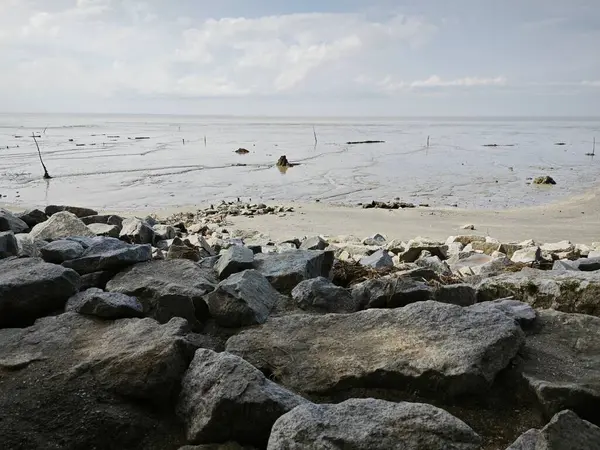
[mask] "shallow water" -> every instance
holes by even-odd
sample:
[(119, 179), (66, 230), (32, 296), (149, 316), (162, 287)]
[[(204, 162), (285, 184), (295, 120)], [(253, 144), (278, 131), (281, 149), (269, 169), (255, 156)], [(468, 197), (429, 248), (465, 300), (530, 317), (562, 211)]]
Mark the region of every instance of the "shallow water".
[[(395, 199), (438, 206), (456, 205), (466, 208), (508, 208), (545, 203), (586, 191), (595, 185), (600, 162), (584, 154), (591, 151), (593, 135), (600, 137), (600, 119), (492, 119), (258, 118), (232, 118), (180, 116), (0, 115), (0, 202), (27, 205), (41, 205), (50, 203), (77, 204), (104, 209), (120, 210), (185, 206), (241, 197), (256, 200), (322, 201), (340, 203)], [(53, 179), (45, 182), (35, 145), (31, 136), (33, 132), (42, 136), (38, 139), (44, 160)], [(559, 183), (553, 187), (527, 185), (527, 178), (549, 174)], [(299, 165), (282, 173), (273, 165), (281, 154)], [(347, 145), (346, 141), (385, 140), (383, 144)], [(238, 155), (234, 151), (240, 147), (250, 150), (249, 155)], [(314, 142), (313, 125), (319, 142)], [(430, 147), (425, 146), (430, 135)]]

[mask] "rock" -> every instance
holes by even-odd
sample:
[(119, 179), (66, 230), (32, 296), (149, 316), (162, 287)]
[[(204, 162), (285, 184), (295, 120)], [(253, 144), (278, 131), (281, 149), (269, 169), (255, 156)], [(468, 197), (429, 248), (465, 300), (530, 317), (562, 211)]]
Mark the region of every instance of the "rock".
[(462, 230), (473, 230), (471, 231), (475, 230), (475, 225), (471, 224), (468, 224), (461, 227)]
[(41, 240), (35, 240), (28, 234), (19, 233), (21, 234), (14, 235), (18, 246), (18, 257), (40, 257), (40, 249), (48, 244), (48, 242)]
[(117, 226), (120, 231), (124, 219), (122, 217), (115, 215), (93, 215), (91, 216), (82, 217), (81, 219), (86, 225), (97, 224), (112, 225)]
[(195, 246), (190, 243), (189, 240), (182, 240), (179, 238), (175, 238), (172, 243), (168, 248), (166, 259), (170, 260), (179, 259), (185, 259), (197, 262), (202, 259), (202, 254), (200, 250)]
[(26, 258), (24, 259), (9, 259), (0, 261), (0, 327), (21, 327), (31, 325), (36, 319), (62, 309), (67, 299), (79, 290), (80, 277), (76, 272), (53, 264), (48, 264), (37, 258)]
[(178, 449), (180, 450), (255, 450), (255, 448), (247, 446), (242, 446), (237, 443), (233, 442), (229, 442), (224, 444), (214, 444), (199, 445), (197, 446), (193, 445), (185, 446)]
[(385, 246), (387, 241), (385, 237), (383, 235), (379, 234), (375, 234), (374, 236), (364, 239), (362, 242), (363, 245), (374, 246)]
[(541, 249), (538, 247), (528, 247), (520, 250), (515, 251), (510, 259), (515, 263), (531, 264), (541, 260)]
[(257, 369), (239, 357), (226, 353), (216, 353), (210, 350), (198, 349), (182, 383), (182, 389), (177, 410), (179, 415), (185, 423), (188, 441), (196, 443), (225, 442), (230, 440), (246, 444), (251, 444), (264, 448), (269, 438), (272, 426), (278, 418), (299, 405), (308, 403), (305, 399), (288, 391), (269, 380)]
[(103, 236), (115, 238), (118, 238), (120, 234), (120, 227), (116, 225), (105, 224), (97, 223), (93, 223), (86, 226), (97, 236)]
[(288, 161), (286, 156), (284, 155), (282, 155), (278, 160), (276, 164), (276, 166), (281, 167), (292, 167), (292, 164)]
[(365, 257), (360, 260), (360, 264), (364, 266), (371, 267), (377, 269), (389, 268), (395, 266), (391, 256), (385, 250), (381, 249), (369, 256)]
[(430, 300), (433, 295), (433, 289), (424, 283), (408, 276), (386, 276), (368, 280), (354, 286), (352, 290), (352, 298), (360, 305), (360, 309), (381, 308), (397, 308), (405, 306), (412, 303)]
[(28, 228), (33, 228), (34, 226), (44, 222), (48, 219), (48, 216), (42, 211), (38, 209), (31, 209), (33, 210), (28, 210), (22, 213), (17, 215), (17, 217), (27, 224)]
[(116, 272), (110, 271), (100, 271), (87, 274), (81, 276), (81, 284), (80, 291), (86, 290), (90, 288), (96, 288), (104, 290), (107, 284), (116, 274)]
[(563, 241), (556, 243), (546, 243), (541, 246), (541, 251), (549, 253), (567, 253), (571, 252), (575, 250), (575, 246), (569, 241)]
[(334, 244), (326, 249), (334, 252), (334, 256), (339, 259), (345, 251), (353, 260), (359, 260), (364, 257), (369, 256), (382, 249), (379, 247), (358, 245), (354, 244)]
[(472, 242), (470, 245), (474, 251), (481, 252), (488, 255), (492, 255), (495, 252), (500, 251), (501, 244), (492, 242)]
[(235, 328), (264, 323), (278, 300), (278, 294), (265, 277), (255, 270), (248, 270), (232, 275), (220, 283), (215, 290), (208, 295), (206, 300), (210, 314), (218, 324), (224, 327)]
[(351, 399), (338, 404), (305, 404), (297, 407), (277, 420), (274, 425), (268, 445), (268, 450), (298, 450), (311, 448), (328, 449), (383, 450), (395, 449), (410, 450), (435, 449), (462, 450), (479, 450), (482, 439), (465, 423), (443, 410), (429, 404), (403, 402), (397, 403), (369, 398), (370, 399)]
[(132, 218), (123, 220), (122, 228), (119, 237), (123, 241), (134, 244), (152, 244), (156, 239), (155, 232), (149, 224), (137, 218)]
[(354, 388), (386, 388), (416, 390), (423, 394), (455, 396), (464, 394), (484, 392), (490, 387), (497, 373), (508, 365), (524, 341), (523, 331), (514, 321), (503, 313), (492, 308), (483, 311), (429, 301), (411, 304), (403, 308), (363, 311), (346, 315), (297, 315), (272, 318), (261, 326), (243, 331), (227, 340), (226, 350), (242, 357), (261, 370), (272, 372), (275, 380), (298, 393), (321, 393)]
[(183, 320), (178, 319), (162, 326), (150, 319), (127, 319), (114, 322), (99, 321), (74, 313), (66, 313), (58, 316), (40, 319), (30, 328), (0, 330), (0, 379), (2, 383), (0, 409), (3, 413), (0, 423), (0, 449), (104, 449), (159, 450), (178, 447), (185, 442), (182, 427), (171, 418), (181, 380), (192, 357), (194, 349), (185, 338), (188, 331)]
[(61, 239), (50, 243), (40, 249), (40, 254), (45, 261), (56, 264), (62, 264), (63, 262), (81, 257), (84, 252), (84, 248), (78, 243), (74, 241)]
[(232, 246), (223, 253), (215, 267), (220, 279), (222, 280), (227, 278), (231, 275), (245, 270), (252, 269), (254, 260), (254, 252), (246, 247), (236, 246)]
[(79, 218), (90, 216), (98, 215), (98, 212), (92, 209), (80, 207), (68, 206), (50, 205), (45, 208), (45, 214), (48, 216), (52, 216), (60, 212), (68, 212), (74, 215)]
[(300, 308), (304, 310), (322, 313), (352, 313), (358, 311), (360, 307), (359, 301), (353, 297), (348, 290), (335, 285), (327, 279), (322, 277), (318, 277), (310, 280), (303, 281), (296, 286), (292, 291), (292, 297)]
[(74, 241), (80, 244), (84, 249), (88, 249), (91, 246), (103, 240), (103, 238), (99, 237), (83, 237), (71, 236), (64, 239)]
[(119, 273), (107, 283), (106, 290), (110, 292), (118, 292), (128, 295), (137, 297), (144, 307), (144, 314), (166, 324), (173, 317), (184, 317), (195, 330), (200, 327), (199, 321), (208, 319), (208, 308), (203, 298), (207, 294), (215, 289), (217, 282), (212, 270), (201, 268), (191, 261), (187, 260), (159, 260), (138, 264)]
[(89, 237), (95, 237), (95, 234), (79, 219), (73, 214), (69, 212), (58, 212), (50, 217), (47, 221), (39, 224), (34, 227), (29, 234), (34, 239), (38, 239), (52, 241), (74, 236)]
[(177, 233), (174, 227), (169, 225), (158, 224), (152, 227), (156, 235), (156, 239), (160, 240), (164, 240), (173, 239), (177, 237)]
[(566, 260), (556, 260), (553, 264), (552, 270), (554, 271), (558, 271), (562, 272), (567, 271), (579, 271), (579, 265), (577, 262)]
[(105, 319), (117, 319), (143, 317), (143, 308), (141, 304), (135, 297), (131, 297), (120, 293), (109, 293), (97, 288), (91, 288), (74, 295), (68, 300), (66, 306), (65, 310), (98, 317)]
[(554, 179), (552, 177), (548, 176), (542, 176), (534, 178), (533, 183), (533, 184), (540, 185), (555, 185), (556, 183)]
[(536, 312), (530, 305), (516, 300), (508, 299), (499, 299), (492, 301), (484, 302), (475, 304), (472, 308), (474, 310), (486, 310), (489, 308), (494, 308), (504, 313), (509, 317), (516, 321), (522, 327), (527, 327), (533, 323), (537, 316)]
[(581, 271), (589, 272), (598, 271), (600, 270), (600, 257), (589, 257), (587, 258), (583, 258), (576, 261), (578, 269)]
[(492, 256), (491, 261), (478, 266), (473, 267), (474, 275), (479, 275), (492, 276), (500, 274), (506, 272), (507, 269), (515, 265), (512, 261), (502, 254), (501, 256)]
[(305, 239), (300, 245), (295, 247), (303, 250), (325, 250), (329, 245), (326, 240), (319, 236), (309, 238)]
[(534, 393), (544, 413), (549, 417), (565, 409), (571, 409), (582, 417), (597, 421), (600, 419), (598, 412), (600, 408), (600, 385), (597, 380), (600, 369), (600, 318), (579, 314), (571, 314), (550, 310), (539, 310), (533, 331), (528, 334), (522, 354), (520, 372), (525, 382)]
[(64, 262), (63, 265), (73, 269), (81, 274), (86, 274), (101, 271), (117, 271), (125, 268), (137, 263), (145, 262), (151, 259), (151, 247), (148, 245), (130, 245), (114, 238), (102, 237), (97, 237), (92, 241), (90, 246), (84, 251), (80, 258), (78, 258)]
[(405, 246), (406, 244), (402, 241), (398, 239), (394, 239), (386, 245), (385, 249), (389, 252), (390, 252), (396, 255), (401, 253), (405, 251)]
[(299, 250), (275, 254), (259, 254), (255, 255), (253, 267), (269, 280), (272, 285), (280, 292), (286, 294), (291, 292), (296, 285), (305, 280), (322, 276), (328, 278), (332, 269), (334, 260), (332, 252), (318, 251), (308, 251)]
[(459, 243), (464, 246), (471, 244), (475, 242), (486, 242), (485, 236), (473, 235), (460, 235), (458, 236), (452, 236), (447, 239), (446, 244), (448, 246), (453, 243)]
[(448, 265), (445, 261), (441, 261), (438, 256), (431, 256), (429, 257), (422, 257), (417, 260), (416, 263), (418, 266), (430, 269), (440, 275), (445, 276), (452, 276), (452, 271)]
[(476, 291), (473, 286), (466, 284), (454, 284), (452, 285), (440, 285), (435, 288), (433, 295), (433, 299), (438, 302), (457, 305), (460, 306), (470, 306), (475, 304), (477, 300), (476, 295)]
[(197, 235), (190, 235), (184, 240), (189, 242), (192, 245), (199, 248), (201, 252), (201, 256), (204, 257), (214, 256), (216, 255), (214, 250), (202, 236), (195, 234)]
[(24, 232), (30, 229), (29, 228), (26, 222), (25, 222), (6, 209), (0, 208), (0, 232), (11, 231), (15, 234)]
[(18, 256), (19, 252), (19, 248), (17, 240), (13, 232), (11, 231), (7, 231), (5, 232), (0, 232), (0, 259), (7, 258), (13, 256)]
[(427, 251), (430, 252), (432, 256), (438, 256), (441, 260), (445, 260), (447, 256), (447, 245), (426, 238), (418, 237), (417, 239), (411, 240), (407, 243), (405, 251), (399, 255), (402, 262), (415, 262), (420, 256), (423, 251)]

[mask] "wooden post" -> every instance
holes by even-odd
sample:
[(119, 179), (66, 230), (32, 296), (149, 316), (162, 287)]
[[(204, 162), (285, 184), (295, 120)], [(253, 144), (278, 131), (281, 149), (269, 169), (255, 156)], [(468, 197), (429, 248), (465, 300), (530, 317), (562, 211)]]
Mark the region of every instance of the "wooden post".
[(314, 125), (313, 127), (313, 132), (314, 136), (315, 146), (319, 143), (318, 142), (316, 131)]
[(52, 178), (49, 174), (45, 165), (43, 161), (40, 149), (35, 136), (35, 133), (32, 133), (32, 136), (34, 140), (42, 166), (44, 170), (44, 173), (43, 178), (46, 179), (50, 179)]

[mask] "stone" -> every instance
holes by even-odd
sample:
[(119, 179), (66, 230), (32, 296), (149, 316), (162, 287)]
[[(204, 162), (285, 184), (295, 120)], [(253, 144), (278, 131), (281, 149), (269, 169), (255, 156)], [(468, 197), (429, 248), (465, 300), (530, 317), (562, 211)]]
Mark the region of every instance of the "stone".
[(373, 268), (378, 269), (390, 268), (394, 266), (392, 258), (386, 250), (380, 249), (371, 255), (365, 257), (360, 260), (360, 264), (364, 266)]
[(516, 300), (508, 299), (499, 299), (492, 301), (484, 302), (475, 304), (472, 308), (474, 310), (486, 310), (489, 308), (494, 308), (504, 313), (509, 317), (516, 321), (523, 328), (532, 324), (535, 320), (537, 316), (536, 312), (530, 305)]
[(296, 315), (272, 318), (260, 327), (245, 330), (227, 340), (226, 350), (245, 359), (259, 369), (271, 373), (276, 381), (298, 393), (315, 394), (355, 388), (385, 388), (417, 390), (420, 394), (451, 397), (485, 392), (492, 384), (497, 373), (506, 367), (515, 356), (523, 343), (524, 335), (518, 324), (504, 313), (493, 308), (481, 311), (426, 300), (396, 309), (375, 309), (352, 314)]
[(218, 285), (215, 290), (208, 295), (206, 300), (210, 314), (220, 326), (233, 328), (264, 323), (278, 300), (279, 294), (271, 285), (265, 277), (255, 270), (248, 270), (232, 275)]
[(156, 239), (163, 240), (173, 239), (178, 236), (176, 230), (172, 225), (157, 224), (152, 227), (156, 235)]
[(480, 450), (481, 438), (466, 424), (446, 411), (428, 404), (402, 402), (396, 403), (370, 398), (368, 399), (351, 399), (338, 404), (302, 404), (280, 418), (274, 424), (268, 444), (267, 450), (298, 450), (311, 448), (326, 449), (383, 450), (395, 449), (410, 450), (438, 449), (457, 450)]
[(473, 231), (477, 228), (474, 227), (476, 226), (472, 224), (466, 224), (468, 225), (464, 225), (460, 228), (463, 230), (469, 230)]
[(57, 264), (62, 264), (63, 262), (81, 257), (84, 252), (84, 248), (78, 243), (74, 241), (61, 239), (50, 243), (39, 249), (41, 256), (46, 262)]
[(419, 237), (413, 240), (410, 240), (407, 244), (404, 252), (399, 255), (402, 262), (415, 262), (420, 256), (423, 251), (427, 251), (430, 252), (432, 256), (438, 256), (441, 260), (445, 260), (447, 257), (447, 245), (425, 238)]
[(503, 255), (499, 256), (491, 256), (491, 260), (483, 264), (473, 267), (474, 275), (494, 276), (505, 272), (511, 267), (515, 265), (512, 261)]
[(95, 237), (95, 235), (84, 223), (73, 214), (65, 211), (66, 212), (59, 212), (51, 216), (48, 220), (33, 227), (29, 234), (34, 239), (38, 239), (52, 241), (74, 236), (89, 237)]
[(433, 300), (443, 303), (452, 304), (460, 306), (470, 306), (475, 304), (477, 300), (476, 291), (473, 286), (466, 284), (453, 284), (449, 285), (440, 285), (435, 288), (433, 294)]
[(48, 219), (48, 216), (42, 211), (38, 209), (31, 209), (17, 215), (17, 217), (26, 223), (29, 228), (33, 228), (34, 226), (44, 222)]
[(298, 306), (303, 310), (322, 313), (352, 313), (360, 310), (360, 304), (358, 300), (353, 297), (350, 291), (341, 287), (335, 285), (323, 276), (309, 280), (301, 281), (292, 291), (292, 296)]
[(86, 225), (97, 224), (112, 225), (117, 226), (120, 231), (124, 219), (117, 215), (113, 215), (107, 214), (109, 215), (95, 215), (83, 217), (81, 219)]
[(71, 312), (41, 319), (27, 329), (0, 329), (0, 381), (2, 385), (0, 408), (3, 412), (0, 424), (0, 449), (103, 449), (158, 450), (181, 447), (185, 442), (184, 430), (172, 417), (181, 381), (195, 349), (186, 339), (188, 330), (183, 319), (176, 319), (163, 326), (150, 319), (127, 319), (116, 321), (101, 321)]
[(7, 231), (5, 232), (0, 232), (0, 259), (7, 258), (13, 256), (18, 256), (19, 252), (19, 248), (17, 240), (13, 232), (11, 231)]
[(275, 254), (255, 254), (253, 267), (269, 280), (272, 285), (280, 292), (286, 294), (290, 293), (296, 285), (305, 280), (321, 276), (329, 278), (330, 273), (333, 266), (334, 258), (333, 252), (319, 251), (307, 251), (299, 250)]
[(397, 239), (395, 239), (385, 245), (385, 248), (387, 251), (392, 253), (396, 255), (401, 253), (404, 252), (406, 243), (401, 240)]
[(76, 272), (53, 264), (49, 264), (38, 258), (0, 260), (0, 327), (19, 327), (31, 325), (36, 319), (62, 309), (68, 299), (79, 290), (80, 278)]
[(201, 235), (195, 234), (193, 235), (189, 235), (185, 240), (189, 242), (192, 245), (199, 248), (201, 252), (201, 256), (204, 257), (214, 256), (216, 255), (215, 251), (204, 238)]
[(177, 409), (178, 414), (186, 425), (187, 438), (189, 442), (200, 443), (235, 441), (244, 444), (250, 444), (264, 448), (268, 440), (273, 425), (277, 419), (297, 406), (308, 403), (308, 401), (269, 380), (257, 369), (239, 357), (226, 353), (218, 353), (205, 349), (198, 349), (182, 382), (182, 388)]
[(295, 246), (295, 248), (299, 248), (302, 250), (325, 250), (329, 245), (326, 240), (319, 236), (314, 236), (316, 237), (311, 237), (304, 240), (299, 246)]
[(384, 235), (379, 234), (375, 234), (375, 235), (364, 239), (362, 242), (363, 245), (374, 246), (385, 246), (387, 241), (387, 240)]
[(450, 245), (453, 243), (459, 243), (464, 246), (468, 245), (474, 242), (486, 242), (485, 236), (473, 235), (460, 235), (458, 236), (453, 236), (449, 237), (446, 241), (446, 245)]
[(200, 322), (208, 318), (208, 308), (203, 297), (215, 289), (217, 281), (212, 270), (201, 268), (193, 262), (188, 260), (158, 260), (138, 264), (119, 273), (107, 283), (106, 290), (110, 292), (117, 292), (136, 297), (142, 304), (144, 308), (144, 314), (155, 319), (161, 323), (165, 323), (174, 317), (184, 317), (194, 329), (200, 328)]
[(421, 267), (430, 269), (442, 276), (452, 276), (452, 271), (446, 262), (441, 260), (438, 256), (430, 256), (428, 257), (422, 257), (415, 261), (416, 264)]
[(527, 247), (520, 250), (515, 251), (510, 259), (515, 263), (530, 264), (540, 261), (542, 256), (541, 253), (541, 249), (538, 247)]
[(500, 250), (501, 244), (492, 242), (493, 243), (487, 242), (472, 242), (470, 245), (474, 251), (481, 252), (485, 254), (490, 255), (495, 252)]
[(26, 232), (29, 228), (26, 222), (25, 222), (9, 211), (0, 207), (0, 232), (12, 231), (14, 234)]
[(191, 244), (188, 239), (184, 240), (176, 237), (168, 248), (167, 252), (166, 259), (170, 260), (179, 259), (185, 259), (197, 262), (202, 259), (202, 253), (199, 248)]
[(116, 225), (105, 224), (99, 223), (93, 223), (86, 226), (97, 236), (103, 236), (115, 238), (118, 238), (120, 234), (120, 227)]
[(586, 450), (596, 450), (600, 449), (600, 428), (589, 422), (581, 419), (573, 412), (569, 410), (564, 410), (554, 416), (551, 420), (542, 430), (534, 429), (529, 430), (522, 435), (510, 446), (505, 450), (573, 450), (577, 449)]
[(81, 284), (80, 291), (86, 290), (90, 288), (96, 288), (104, 290), (107, 284), (116, 274), (116, 272), (110, 271), (100, 271), (87, 274), (81, 275)]
[(109, 293), (97, 288), (91, 288), (76, 294), (68, 300), (65, 309), (67, 311), (73, 311), (80, 314), (89, 315), (111, 320), (128, 318), (143, 317), (143, 308), (141, 304), (135, 297), (131, 297), (120, 293)]
[(364, 257), (369, 256), (382, 249), (380, 247), (368, 246), (353, 244), (334, 244), (328, 247), (326, 251), (333, 251), (335, 258), (340, 258), (344, 252), (347, 252), (350, 257), (355, 260), (359, 260)]
[(149, 224), (138, 218), (131, 218), (123, 220), (122, 228), (120, 232), (119, 238), (124, 241), (133, 244), (152, 244), (157, 240), (155, 232)]
[(103, 240), (103, 238), (99, 237), (93, 237), (69, 236), (71, 237), (67, 237), (64, 239), (74, 241), (80, 244), (84, 249), (88, 249), (91, 246)]
[(228, 442), (223, 444), (213, 444), (197, 445), (199, 446), (194, 445), (190, 445), (178, 448), (178, 450), (255, 450), (255, 447), (243, 446), (235, 442)]
[(552, 177), (548, 176), (541, 176), (534, 178), (533, 183), (533, 184), (540, 185), (555, 185), (556, 183), (554, 179)]
[(52, 216), (60, 212), (68, 212), (74, 215), (79, 218), (90, 216), (98, 215), (98, 212), (92, 209), (80, 207), (71, 206), (55, 205), (50, 205), (45, 208), (45, 214), (48, 216)]
[(587, 258), (582, 258), (576, 261), (578, 269), (581, 271), (589, 272), (600, 271), (600, 257), (589, 257)]
[(393, 275), (367, 280), (352, 287), (352, 296), (356, 302), (360, 305), (360, 309), (381, 308), (397, 308), (405, 306), (412, 303), (430, 300), (433, 296), (433, 289), (425, 283), (406, 275), (402, 276)]
[(114, 238), (104, 237), (96, 237), (80, 257), (63, 263), (64, 266), (71, 268), (81, 274), (87, 274), (100, 271), (117, 271), (138, 263), (140, 263), (150, 260), (152, 256), (150, 245), (131, 245)]
[(252, 269), (254, 260), (254, 252), (246, 247), (236, 246), (232, 246), (223, 253), (215, 266), (215, 268), (221, 280), (228, 278), (231, 275), (245, 270)]
[(569, 241), (563, 241), (555, 243), (546, 243), (541, 246), (541, 251), (549, 253), (567, 253), (571, 252), (575, 250), (575, 246)]
[(48, 244), (48, 241), (39, 240), (35, 240), (28, 234), (22, 233), (15, 235), (18, 247), (18, 257), (40, 257), (40, 249)]

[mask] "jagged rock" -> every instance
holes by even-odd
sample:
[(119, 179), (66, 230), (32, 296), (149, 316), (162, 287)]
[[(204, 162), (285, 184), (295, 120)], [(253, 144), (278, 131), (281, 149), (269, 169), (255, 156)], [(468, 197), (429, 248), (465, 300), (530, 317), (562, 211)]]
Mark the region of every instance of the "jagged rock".
[(397, 308), (405, 306), (412, 303), (429, 300), (433, 298), (433, 289), (423, 282), (416, 280), (409, 276), (401, 276), (393, 275), (368, 280), (354, 286), (352, 290), (352, 296), (359, 305), (361, 309), (380, 308)]
[(477, 300), (476, 291), (473, 286), (466, 284), (455, 284), (451, 285), (440, 285), (435, 288), (433, 295), (433, 299), (438, 302), (452, 304), (462, 306), (470, 306), (475, 304)]
[(38, 209), (31, 209), (33, 210), (28, 210), (22, 213), (17, 215), (17, 217), (27, 224), (29, 228), (33, 228), (37, 224), (44, 222), (48, 219), (48, 216), (42, 211)]
[(490, 242), (476, 242), (469, 244), (474, 251), (483, 252), (484, 254), (491, 255), (495, 252), (500, 251), (501, 245), (500, 243)]
[(327, 251), (333, 251), (335, 258), (341, 259), (345, 251), (350, 259), (356, 260), (360, 260), (361, 258), (369, 256), (380, 250), (380, 247), (358, 245), (356, 244), (334, 244), (327, 247)]
[(97, 288), (91, 288), (76, 294), (68, 300), (65, 309), (67, 311), (73, 311), (81, 314), (94, 316), (106, 319), (117, 319), (143, 317), (143, 308), (141, 304), (135, 297), (131, 297), (120, 293), (109, 293)]
[(11, 231), (4, 232), (0, 232), (0, 259), (7, 258), (13, 256), (18, 256), (19, 250), (18, 243), (13, 232)]
[(235, 273), (250, 269), (253, 267), (254, 257), (254, 252), (246, 247), (236, 246), (232, 246), (223, 253), (215, 266), (215, 269), (222, 280), (227, 278), (231, 275)]
[(556, 260), (553, 264), (552, 270), (554, 271), (558, 271), (562, 272), (567, 271), (579, 271), (578, 263), (576, 261), (562, 260)]
[(458, 236), (453, 236), (449, 237), (446, 241), (446, 245), (450, 246), (449, 245), (453, 243), (459, 243), (464, 246), (466, 246), (475, 242), (486, 242), (485, 236), (473, 235), (460, 235)]
[(243, 331), (227, 341), (226, 350), (242, 357), (261, 370), (271, 372), (277, 381), (298, 393), (322, 393), (353, 388), (386, 388), (416, 390), (423, 394), (455, 396), (470, 393), (481, 393), (490, 387), (497, 373), (508, 365), (524, 341), (523, 331), (514, 320), (494, 308), (484, 311), (428, 301), (411, 304), (403, 308), (361, 311), (353, 314), (297, 315), (272, 318), (261, 326)]
[(389, 268), (395, 266), (391, 256), (385, 250), (381, 249), (371, 255), (365, 257), (360, 260), (360, 264), (364, 266), (371, 267), (377, 269)]
[(387, 241), (385, 237), (383, 235), (379, 234), (375, 234), (374, 236), (367, 238), (365, 238), (362, 242), (363, 245), (374, 246), (385, 246)]
[(92, 209), (80, 207), (70, 206), (54, 205), (50, 205), (45, 208), (45, 214), (48, 216), (52, 216), (60, 212), (68, 212), (74, 215), (79, 218), (90, 216), (98, 215), (98, 212)]
[(573, 411), (565, 410), (555, 415), (547, 425), (541, 430), (533, 429), (529, 430), (521, 436), (510, 446), (505, 450), (573, 450), (577, 449), (586, 450), (595, 450), (600, 449), (600, 428), (591, 423), (581, 419)]
[(63, 263), (64, 266), (71, 268), (81, 274), (86, 274), (101, 271), (117, 271), (137, 263), (145, 262), (151, 259), (151, 247), (148, 245), (130, 245), (114, 238), (102, 237), (96, 237), (90, 244), (80, 257)]
[(90, 288), (96, 288), (104, 290), (108, 281), (113, 278), (116, 274), (116, 272), (110, 271), (99, 271), (87, 274), (81, 275), (81, 282), (80, 291), (86, 290)]
[(255, 270), (248, 270), (232, 275), (220, 283), (215, 290), (208, 295), (206, 300), (210, 314), (218, 324), (225, 327), (236, 328), (249, 325), (261, 324), (265, 322), (278, 299), (278, 294), (265, 277)]
[(296, 248), (300, 248), (302, 250), (325, 250), (329, 245), (326, 240), (319, 236), (309, 238), (305, 239), (299, 246), (296, 246)]
[(415, 262), (418, 266), (430, 269), (440, 275), (445, 276), (452, 276), (452, 271), (446, 262), (441, 260), (438, 256), (430, 256), (428, 257), (421, 257)]
[(251, 444), (264, 448), (269, 438), (272, 426), (278, 418), (299, 405), (308, 403), (305, 399), (288, 391), (269, 380), (257, 369), (239, 357), (226, 353), (216, 353), (210, 350), (198, 349), (182, 383), (182, 389), (177, 410), (186, 425), (188, 441), (197, 443), (224, 442), (230, 440), (246, 444)]
[(475, 304), (472, 308), (474, 310), (486, 310), (490, 308), (494, 308), (504, 313), (518, 323), (523, 327), (531, 325), (535, 320), (537, 316), (536, 312), (530, 305), (516, 300), (508, 299), (500, 299), (492, 301), (484, 302)]
[(542, 185), (555, 185), (556, 183), (554, 179), (552, 177), (548, 176), (540, 176), (535, 178), (534, 177), (533, 184)]
[(575, 251), (575, 246), (569, 241), (562, 241), (555, 243), (546, 243), (541, 246), (541, 251), (549, 253), (569, 253)]
[(99, 237), (83, 237), (71, 236), (64, 239), (74, 241), (80, 244), (84, 249), (88, 249), (91, 246), (103, 240), (103, 238)]
[(182, 378), (195, 350), (185, 339), (187, 329), (183, 320), (178, 319), (162, 326), (150, 319), (127, 319), (114, 322), (96, 320), (74, 313), (67, 313), (39, 320), (30, 328), (0, 330), (0, 381), (2, 385), (0, 408), (3, 413), (0, 423), (0, 449), (100, 449), (161, 450), (181, 446), (185, 441), (182, 427), (171, 418)]
[(215, 251), (203, 237), (199, 235), (195, 234), (196, 235), (190, 235), (184, 240), (189, 242), (192, 245), (199, 248), (201, 252), (201, 257), (208, 257), (216, 255)]
[(328, 278), (332, 269), (334, 260), (333, 253), (324, 251), (308, 251), (298, 250), (275, 254), (259, 254), (255, 255), (253, 267), (269, 280), (269, 281), (278, 291), (286, 294), (291, 292), (296, 285), (305, 280), (322, 276)]
[(48, 220), (33, 227), (29, 234), (34, 239), (46, 240), (50, 241), (62, 239), (75, 236), (86, 237), (95, 237), (95, 234), (79, 219), (73, 213), (66, 212), (59, 212), (51, 216)]
[(402, 262), (415, 262), (420, 256), (423, 251), (427, 251), (431, 253), (432, 256), (438, 256), (441, 260), (445, 260), (447, 257), (447, 245), (425, 238), (420, 237), (409, 241), (406, 246), (405, 251), (399, 255)]
[(529, 264), (537, 262), (541, 260), (541, 249), (538, 247), (527, 247), (520, 250), (515, 251), (512, 256), (511, 259), (514, 263), (518, 263)]
[(392, 253), (396, 255), (401, 253), (405, 251), (405, 242), (402, 241), (398, 239), (394, 239), (385, 246), (385, 248), (387, 251)]
[(9, 211), (0, 207), (0, 232), (11, 231), (15, 234), (20, 233), (26, 232), (29, 228), (26, 222), (25, 222)]
[(156, 240), (156, 235), (152, 227), (147, 223), (138, 218), (132, 218), (123, 220), (122, 228), (120, 232), (119, 238), (129, 243), (136, 244), (152, 244)]
[(84, 252), (84, 248), (77, 242), (70, 240), (61, 239), (50, 243), (40, 249), (40, 254), (45, 261), (56, 264), (62, 264), (63, 262), (81, 257)]
[(105, 224), (99, 223), (93, 223), (86, 226), (97, 236), (103, 236), (115, 238), (118, 238), (120, 234), (120, 227), (116, 225)]
[(583, 258), (576, 261), (577, 266), (580, 271), (591, 272), (600, 270), (600, 257), (591, 257)]
[(170, 260), (177, 259), (185, 259), (197, 262), (202, 259), (202, 253), (200, 249), (189, 242), (189, 240), (182, 240), (176, 237), (168, 248), (167, 252), (166, 259)]
[(381, 450), (396, 449), (411, 450), (434, 449), (461, 450), (479, 450), (482, 439), (466, 424), (446, 411), (428, 404), (403, 402), (397, 403), (369, 398), (371, 399), (351, 399), (338, 404), (317, 405), (312, 403), (299, 406), (277, 420), (274, 425), (268, 445), (268, 450), (298, 450), (311, 448), (328, 449)]
[(0, 327), (18, 327), (30, 325), (38, 318), (52, 313), (63, 308), (66, 300), (79, 290), (80, 277), (76, 272), (53, 264), (49, 264), (38, 258), (27, 258), (23, 259), (9, 259), (0, 261)]
[(335, 285), (327, 279), (322, 277), (318, 277), (310, 280), (301, 281), (292, 291), (292, 297), (300, 308), (304, 310), (325, 313), (352, 313), (358, 311), (360, 307), (359, 301), (353, 297), (349, 290)]
[(152, 227), (156, 235), (156, 239), (164, 240), (173, 239), (178, 236), (175, 228), (171, 225), (157, 224)]
[(211, 270), (201, 268), (193, 262), (188, 260), (159, 260), (138, 264), (119, 273), (107, 283), (106, 290), (110, 292), (118, 292), (128, 295), (137, 297), (144, 307), (144, 314), (166, 324), (172, 317), (184, 317), (195, 330), (200, 327), (200, 322), (208, 318), (208, 308), (203, 298), (208, 293), (213, 291), (217, 284), (216, 278)]
[(86, 225), (97, 224), (113, 225), (118, 227), (120, 229), (122, 225), (124, 218), (116, 215), (112, 215), (95, 215), (83, 217), (81, 219)]
[(18, 257), (40, 257), (40, 249), (48, 244), (48, 241), (39, 240), (35, 240), (28, 234), (21, 234), (14, 235), (17, 241), (18, 249)]

